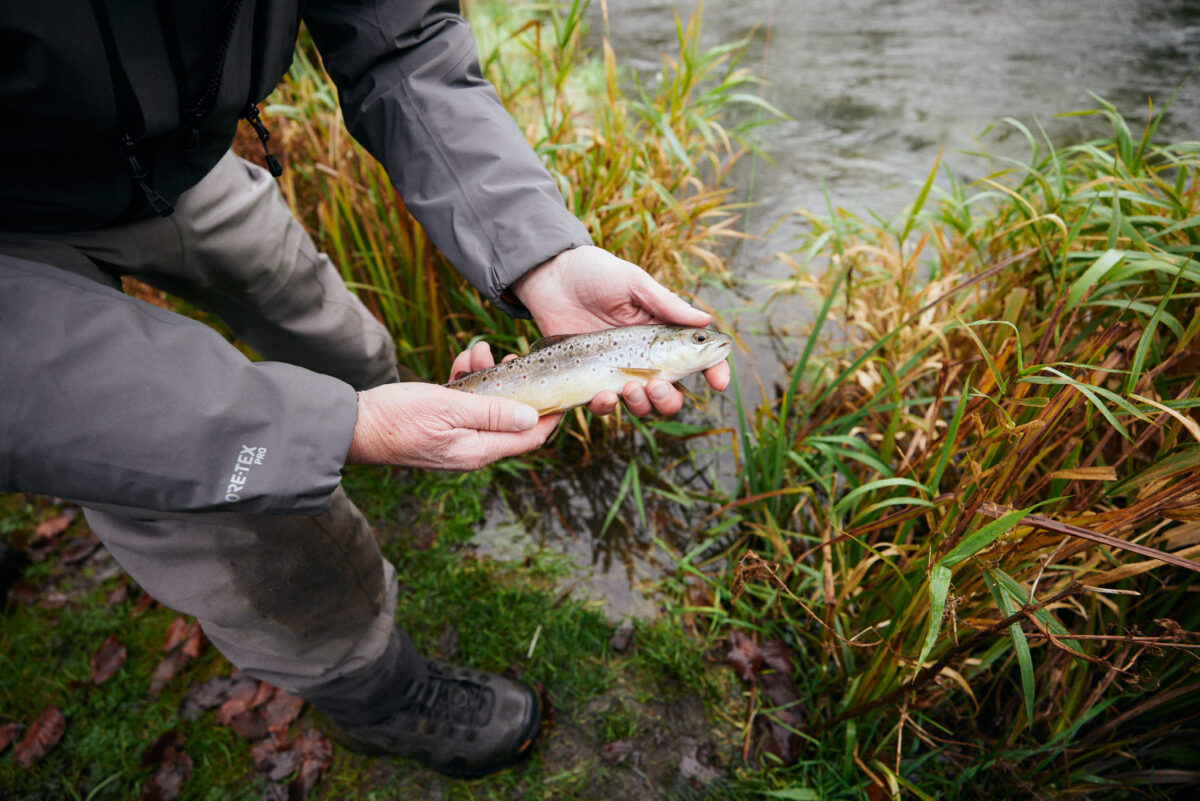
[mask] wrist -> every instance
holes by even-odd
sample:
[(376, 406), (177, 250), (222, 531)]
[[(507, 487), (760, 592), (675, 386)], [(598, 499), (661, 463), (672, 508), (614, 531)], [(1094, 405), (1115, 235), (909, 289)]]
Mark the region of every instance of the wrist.
[(511, 301), (514, 299), (532, 311), (533, 307), (530, 302), (539, 295), (539, 288), (551, 284), (557, 280), (556, 276), (562, 270), (564, 262), (579, 248), (575, 247), (563, 251), (533, 267), (517, 279), (506, 289), (504, 294), (512, 296), (504, 299)]

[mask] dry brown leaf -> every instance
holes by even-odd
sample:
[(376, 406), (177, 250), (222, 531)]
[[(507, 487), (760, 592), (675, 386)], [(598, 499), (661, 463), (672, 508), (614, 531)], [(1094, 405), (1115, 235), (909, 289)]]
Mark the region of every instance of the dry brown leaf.
[(635, 744), (633, 740), (629, 739), (619, 739), (602, 746), (600, 750), (600, 759), (606, 765), (610, 766), (615, 766), (626, 760), (635, 751)]
[(304, 801), (331, 764), (333, 753), (329, 741), (316, 729), (306, 729), (297, 739), (294, 746), (299, 758), (298, 776), (288, 785), (289, 801)]
[(186, 740), (186, 736), (181, 730), (171, 729), (160, 734), (152, 744), (143, 752), (140, 762), (141, 768), (150, 767), (163, 762), (170, 750), (180, 751)]
[(230, 722), (231, 728), (242, 737), (249, 740), (258, 740), (266, 737), (269, 732), (266, 722), (261, 711), (257, 709), (250, 709), (233, 716)]
[(179, 797), (183, 785), (193, 774), (193, 762), (190, 756), (174, 749), (167, 749), (162, 762), (142, 787), (139, 796), (139, 801), (173, 801)]
[(739, 677), (748, 682), (752, 681), (755, 673), (762, 661), (762, 654), (756, 644), (745, 634), (737, 630), (733, 630), (729, 633), (728, 641), (731, 650), (726, 655), (725, 660)]
[(198, 621), (193, 621), (186, 640), (181, 649), (182, 653), (191, 658), (197, 658), (202, 650), (205, 640), (202, 629)]
[(110, 635), (93, 655), (90, 660), (90, 672), (92, 682), (96, 685), (102, 684), (114, 675), (125, 663), (128, 651), (115, 635)]
[(148, 594), (142, 593), (131, 609), (130, 614), (130, 618), (136, 618), (145, 613), (150, 607), (154, 603), (154, 599)]
[(34, 542), (45, 540), (52, 539), (65, 531), (75, 516), (73, 513), (63, 513), (38, 524), (34, 531)]
[(281, 690), (278, 690), (272, 699), (263, 706), (262, 712), (269, 730), (279, 736), (283, 736), (287, 731), (292, 723), (298, 716), (305, 702), (303, 699)]
[(250, 755), (257, 771), (276, 783), (296, 771), (301, 757), (289, 742), (285, 744), (273, 737), (260, 741), (250, 748)]
[(19, 764), (28, 769), (39, 761), (57, 745), (65, 732), (66, 720), (57, 708), (52, 705), (45, 708), (20, 742), (14, 747), (14, 754)]
[(152, 674), (148, 691), (151, 696), (158, 696), (170, 681), (188, 661), (188, 657), (178, 650), (170, 653), (160, 661)]
[(180, 647), (185, 641), (189, 633), (189, 625), (186, 619), (181, 616), (177, 616), (171, 622), (166, 632), (161, 650), (165, 653), (169, 653)]

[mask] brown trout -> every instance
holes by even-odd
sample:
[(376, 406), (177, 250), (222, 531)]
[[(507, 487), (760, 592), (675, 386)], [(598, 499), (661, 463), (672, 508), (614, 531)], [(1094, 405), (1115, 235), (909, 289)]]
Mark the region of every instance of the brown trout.
[(642, 325), (607, 329), (582, 334), (548, 337), (534, 342), (528, 354), (467, 375), (445, 385), (450, 388), (472, 393), (503, 397), (526, 403), (543, 415), (563, 411), (589, 403), (598, 393), (608, 389), (617, 393), (630, 381), (645, 383), (655, 378), (673, 382), (722, 362), (731, 350), (732, 337), (714, 330), (670, 325)]

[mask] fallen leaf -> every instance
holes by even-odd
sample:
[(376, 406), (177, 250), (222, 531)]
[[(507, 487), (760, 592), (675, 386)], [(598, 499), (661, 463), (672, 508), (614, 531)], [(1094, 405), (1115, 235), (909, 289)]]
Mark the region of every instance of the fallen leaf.
[(229, 725), (235, 717), (261, 703), (260, 690), (262, 683), (248, 677), (244, 678), (230, 693), (228, 698), (222, 702), (214, 717), (214, 721), (220, 725)]
[(74, 511), (61, 514), (47, 520), (37, 525), (34, 531), (34, 542), (51, 539), (62, 533), (69, 525), (76, 515)]
[(150, 607), (154, 603), (154, 599), (148, 594), (142, 593), (130, 611), (130, 618), (136, 618), (145, 613)]
[(43, 710), (22, 741), (15, 746), (14, 753), (19, 764), (28, 769), (38, 762), (57, 745), (65, 732), (66, 720), (56, 706), (48, 706)]
[(191, 626), (187, 638), (182, 647), (182, 652), (190, 658), (197, 658), (202, 650), (205, 640), (203, 631), (198, 621), (194, 621)]
[(632, 642), (634, 631), (634, 627), (631, 620), (624, 620), (616, 629), (610, 638), (609, 643), (610, 647), (615, 651), (619, 653), (624, 653), (630, 646)]
[(256, 709), (250, 709), (235, 715), (230, 721), (231, 728), (242, 737), (249, 740), (258, 740), (266, 737), (269, 732), (266, 722), (261, 712)]
[(800, 700), (800, 695), (792, 678), (793, 668), (787, 647), (779, 640), (764, 643), (761, 649), (763, 659), (757, 679), (766, 696), (777, 706), (791, 706)]
[(298, 774), (288, 786), (288, 801), (304, 801), (328, 768), (332, 760), (333, 753), (331, 743), (316, 729), (306, 729), (297, 739), (293, 746), (298, 755), (299, 761)]
[(295, 772), (299, 764), (300, 756), (291, 743), (285, 744), (273, 737), (260, 741), (250, 748), (250, 755), (257, 771), (272, 781), (277, 782)]
[(164, 641), (161, 650), (165, 653), (169, 653), (180, 647), (184, 642), (189, 632), (189, 625), (186, 619), (181, 616), (177, 616), (171, 622), (164, 637)]
[(82, 562), (95, 553), (101, 546), (100, 542), (90, 530), (86, 536), (72, 541), (63, 551), (59, 559), (63, 565), (74, 565)]
[(13, 722), (0, 726), (0, 753), (2, 753), (11, 743), (15, 741), (21, 732), (25, 728), (24, 724)]
[(124, 603), (129, 598), (129, 587), (127, 583), (122, 583), (111, 591), (106, 598), (106, 605), (110, 607), (117, 606)]
[(756, 672), (762, 661), (762, 653), (755, 643), (745, 634), (735, 629), (730, 632), (728, 639), (730, 650), (726, 655), (725, 660), (739, 677), (748, 682), (752, 681)]
[(142, 787), (139, 796), (139, 801), (173, 801), (179, 797), (184, 782), (190, 778), (193, 772), (193, 762), (190, 756), (172, 749), (167, 749), (162, 762)]
[(181, 703), (180, 714), (187, 719), (194, 719), (198, 712), (218, 707), (233, 695), (242, 691), (246, 688), (256, 689), (258, 683), (249, 677), (240, 675), (236, 677), (228, 676), (216, 676), (189, 691), (184, 697)]
[(164, 732), (143, 752), (140, 762), (141, 767), (146, 768), (163, 762), (169, 750), (180, 751), (186, 741), (186, 737), (182, 731), (177, 729), (172, 729)]
[(635, 750), (635, 744), (633, 740), (629, 739), (619, 739), (602, 746), (600, 750), (600, 758), (603, 763), (611, 767), (619, 764), (626, 760)]
[(188, 661), (188, 657), (179, 651), (174, 651), (162, 659), (153, 671), (150, 682), (148, 691), (151, 696), (158, 696), (170, 681)]
[(791, 765), (799, 759), (803, 744), (802, 739), (797, 732), (803, 728), (803, 718), (799, 709), (800, 695), (792, 678), (793, 668), (788, 649), (782, 641), (774, 640), (763, 644), (761, 649), (762, 663), (757, 679), (765, 697), (775, 706), (760, 712), (754, 721), (759, 732), (759, 753), (773, 754), (783, 765)]
[(261, 706), (273, 698), (278, 689), (266, 682), (259, 682), (248, 702), (247, 707), (251, 709)]
[(289, 795), (287, 786), (277, 783), (268, 783), (265, 788), (262, 797), (262, 801), (289, 801)]
[(91, 680), (96, 685), (102, 684), (114, 675), (126, 661), (127, 651), (125, 647), (115, 635), (110, 635), (92, 656), (90, 662)]
[(298, 716), (305, 703), (304, 699), (281, 690), (277, 690), (274, 697), (263, 706), (262, 713), (269, 730), (279, 736), (283, 735)]

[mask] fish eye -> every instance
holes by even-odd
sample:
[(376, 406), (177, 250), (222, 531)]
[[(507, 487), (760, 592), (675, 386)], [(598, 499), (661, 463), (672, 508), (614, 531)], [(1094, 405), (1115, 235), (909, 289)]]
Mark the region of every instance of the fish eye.
[(692, 336), (693, 343), (702, 344), (707, 342), (709, 337), (706, 333), (702, 332), (696, 332)]

